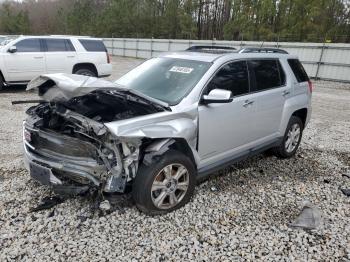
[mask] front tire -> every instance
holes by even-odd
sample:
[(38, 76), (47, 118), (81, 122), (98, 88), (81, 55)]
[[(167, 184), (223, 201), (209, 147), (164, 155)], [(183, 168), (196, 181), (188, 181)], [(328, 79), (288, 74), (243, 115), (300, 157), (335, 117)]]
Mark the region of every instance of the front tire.
[(195, 166), (189, 158), (180, 152), (174, 150), (170, 150), (155, 160), (149, 165), (141, 164), (138, 172), (133, 184), (132, 194), (137, 207), (141, 211), (149, 215), (158, 215), (167, 213), (177, 209), (189, 202), (193, 194), (195, 185)]
[(304, 128), (302, 120), (298, 117), (294, 116), (291, 116), (290, 120), (287, 126), (283, 139), (281, 143), (278, 147), (274, 148), (273, 151), (275, 155), (281, 158), (290, 158), (290, 157), (294, 156), (300, 144), (302, 136), (303, 128)]

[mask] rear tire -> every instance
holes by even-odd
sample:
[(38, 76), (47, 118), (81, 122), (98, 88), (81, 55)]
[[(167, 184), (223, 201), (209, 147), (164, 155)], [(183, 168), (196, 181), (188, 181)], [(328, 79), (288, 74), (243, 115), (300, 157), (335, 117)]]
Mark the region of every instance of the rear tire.
[(174, 150), (169, 150), (168, 152), (156, 159), (149, 165), (141, 164), (136, 177), (133, 183), (132, 194), (137, 207), (141, 211), (149, 215), (159, 215), (167, 213), (180, 208), (190, 201), (194, 191), (195, 185), (195, 176), (196, 172), (195, 167), (191, 160), (183, 154)]
[(303, 128), (304, 128), (302, 120), (298, 117), (294, 116), (291, 116), (290, 120), (287, 126), (283, 139), (281, 143), (278, 147), (273, 148), (273, 152), (277, 157), (284, 158), (289, 158), (295, 155), (296, 152), (300, 144), (302, 136)]
[(97, 77), (96, 73), (93, 70), (85, 68), (80, 68), (82, 69), (78, 69), (73, 73), (75, 74), (89, 76), (93, 77)]

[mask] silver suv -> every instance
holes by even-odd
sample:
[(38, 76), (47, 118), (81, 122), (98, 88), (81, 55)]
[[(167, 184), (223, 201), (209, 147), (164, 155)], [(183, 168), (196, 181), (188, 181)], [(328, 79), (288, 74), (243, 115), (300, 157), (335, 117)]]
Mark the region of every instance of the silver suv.
[(186, 204), (193, 195), (196, 180), (201, 180), (213, 172), (242, 159), (272, 148), (276, 155), (283, 158), (293, 157), (300, 144), (302, 133), (310, 118), (312, 85), (298, 58), (279, 49), (250, 48), (237, 51), (222, 47), (195, 46), (186, 51), (165, 54), (148, 60), (120, 78), (114, 83), (92, 77), (62, 74), (44, 75), (35, 79), (29, 84), (28, 89), (37, 88), (42, 99), (41, 103), (28, 109), (23, 132), (26, 163), (32, 177), (49, 186), (58, 194), (79, 195), (91, 190), (97, 190), (102, 193), (121, 193), (131, 190), (135, 203), (140, 210), (151, 215), (167, 213)]

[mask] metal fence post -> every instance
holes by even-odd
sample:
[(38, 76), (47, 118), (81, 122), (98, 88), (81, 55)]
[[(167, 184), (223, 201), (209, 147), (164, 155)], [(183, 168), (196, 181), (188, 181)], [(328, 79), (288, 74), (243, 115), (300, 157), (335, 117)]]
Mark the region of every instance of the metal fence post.
[(317, 68), (315, 76), (316, 81), (318, 78), (319, 70), (322, 63), (322, 60), (325, 47), (325, 40), (324, 40), (321, 51), (318, 63), (317, 64)]
[(125, 45), (126, 40), (127, 39), (123, 38), (123, 55), (125, 58), (125, 50), (126, 46)]
[(153, 56), (153, 36), (151, 39), (151, 47), (150, 45), (151, 51), (150, 49), (151, 53), (151, 59)]
[(139, 42), (139, 40), (137, 37), (136, 42), (136, 58), (138, 58)]
[(171, 41), (172, 40), (168, 39), (168, 51), (170, 51)]
[(112, 33), (112, 56), (114, 56), (114, 36)]

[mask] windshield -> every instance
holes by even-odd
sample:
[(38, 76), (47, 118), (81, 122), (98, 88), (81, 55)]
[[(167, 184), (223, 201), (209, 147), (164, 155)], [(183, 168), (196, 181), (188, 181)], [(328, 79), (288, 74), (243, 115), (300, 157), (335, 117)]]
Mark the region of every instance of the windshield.
[(199, 61), (187, 60), (170, 58), (166, 58), (155, 58), (148, 60), (139, 66), (129, 72), (116, 81), (116, 83), (137, 91), (142, 93), (148, 96), (162, 101), (172, 105), (179, 103), (192, 89), (198, 82), (211, 65), (211, 63)]

